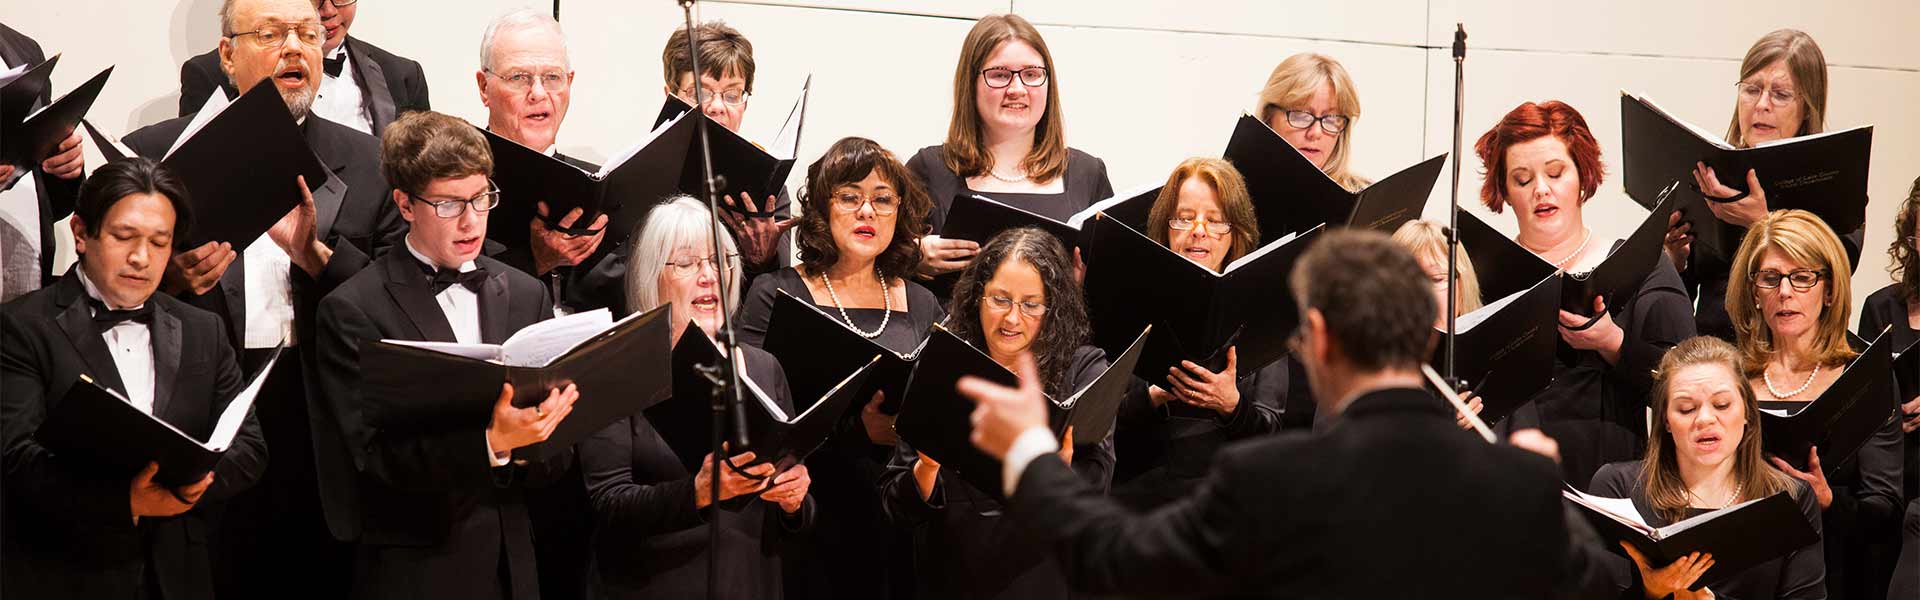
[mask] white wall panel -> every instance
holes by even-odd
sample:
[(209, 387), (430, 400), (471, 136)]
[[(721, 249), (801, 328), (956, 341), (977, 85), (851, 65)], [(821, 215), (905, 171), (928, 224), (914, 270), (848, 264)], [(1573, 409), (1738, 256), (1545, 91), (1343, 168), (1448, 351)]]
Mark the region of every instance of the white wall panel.
[(1038, 24), (1131, 28), (1203, 33), (1219, 33), (1408, 45), (1418, 43), (1425, 30), (1427, 4), (1425, 0), (1357, 0), (1338, 2), (1311, 2), (1260, 0), (1126, 0), (1013, 0), (1013, 10)]

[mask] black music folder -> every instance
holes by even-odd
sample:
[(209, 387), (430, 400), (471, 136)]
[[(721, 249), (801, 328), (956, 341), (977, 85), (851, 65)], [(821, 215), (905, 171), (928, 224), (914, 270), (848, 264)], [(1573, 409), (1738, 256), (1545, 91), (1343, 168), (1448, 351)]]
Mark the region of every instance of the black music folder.
[(1891, 336), (1883, 334), (1850, 364), (1840, 378), (1815, 400), (1805, 403), (1762, 401), (1762, 448), (1798, 469), (1808, 469), (1808, 447), (1817, 447), (1822, 467), (1830, 477), (1858, 451), (1887, 420), (1897, 418), (1896, 378), (1890, 372), (1893, 366)]
[[(764, 386), (774, 383), (752, 380), (743, 360), (734, 361), (740, 376), (744, 414), (749, 445), (729, 450), (728, 455), (751, 451), (757, 456), (751, 463), (735, 465), (741, 469), (753, 464), (771, 463), (781, 472), (800, 462), (821, 445), (836, 428), (838, 418), (859, 399), (855, 395), (880, 357), (876, 356), (840, 380), (826, 395), (818, 398), (794, 398), (794, 414), (780, 407)], [(713, 382), (696, 367), (717, 365), (721, 355), (717, 344), (696, 325), (691, 323), (672, 352), (672, 397), (644, 410), (646, 417), (691, 473), (697, 472), (705, 456), (711, 451)]]
[(580, 394), (569, 414), (546, 441), (515, 450), (515, 458), (539, 460), (563, 450), (613, 422), (636, 413), (665, 398), (671, 380), (668, 344), (670, 306), (612, 321), (605, 308), (548, 320), (525, 327), (501, 344), (467, 344), (386, 339), (366, 344), (361, 352), (362, 388), (366, 419), (376, 428), (404, 431), (431, 431), (486, 426), (503, 382), (514, 384), (514, 406), (533, 407), (546, 399), (550, 389), (576, 383)]
[(1593, 297), (1602, 297), (1609, 308), (1626, 302), (1637, 296), (1650, 272), (1658, 267), (1660, 261), (1667, 260), (1663, 244), (1669, 218), (1673, 210), (1673, 203), (1666, 200), (1676, 187), (1670, 185), (1641, 224), (1621, 243), (1614, 247), (1603, 262), (1589, 272), (1567, 272), (1561, 305), (1562, 309), (1575, 314), (1590, 317), (1597, 315), (1593, 309)]
[(27, 68), (10, 78), (0, 80), (0, 122), (9, 123), (17, 123), (25, 120), (42, 96), (50, 96), (51, 86), (51, 74), (61, 57), (59, 53), (40, 63)]
[(1483, 298), (1503, 298), (1533, 288), (1537, 282), (1556, 273), (1556, 269), (1469, 211), (1461, 210), (1458, 214), (1459, 237), (1462, 250), (1475, 267)]
[[(536, 203), (546, 201), (549, 211), (546, 223), (550, 229), (580, 235), (592, 235), (591, 223), (601, 214), (609, 215), (607, 243), (619, 245), (654, 205), (678, 192), (677, 182), (688, 145), (694, 142), (693, 122), (682, 119), (664, 124), (612, 158), (597, 172), (589, 173), (563, 161), (483, 129), (496, 162), (492, 179), (502, 193), (501, 204), (491, 212), (487, 237), (513, 248), (528, 244), (528, 224), (537, 214)], [(574, 208), (582, 209), (582, 215), (571, 228), (560, 228), (558, 222)]]
[(1696, 253), (1703, 247), (1718, 256), (1731, 257), (1741, 241), (1739, 229), (1718, 221), (1699, 202), (1706, 201), (1693, 187), (1692, 168), (1701, 161), (1713, 168), (1722, 185), (1747, 192), (1747, 170), (1754, 170), (1765, 193), (1769, 210), (1796, 209), (1811, 211), (1842, 236), (1859, 228), (1864, 224), (1873, 126), (1864, 126), (1761, 144), (1739, 150), (1726, 143), (1721, 136), (1675, 117), (1647, 97), (1622, 91), (1620, 96), (1625, 190), (1637, 201), (1648, 208), (1657, 203), (1660, 191), (1675, 180), (1685, 184), (1683, 217), (1694, 224)]
[(781, 289), (775, 300), (762, 348), (779, 360), (787, 374), (789, 385), (796, 399), (824, 398), (840, 381), (841, 377), (856, 370), (876, 356), (881, 357), (857, 392), (857, 401), (846, 408), (849, 415), (856, 415), (869, 402), (876, 391), (885, 393), (880, 409), (887, 414), (897, 414), (912, 364), (925, 346), (925, 339), (912, 353), (898, 353), (854, 331), (837, 318)]
[[(969, 484), (996, 498), (1003, 497), (1000, 461), (975, 448), (970, 442), (973, 401), (958, 393), (957, 384), (964, 376), (974, 376), (1011, 387), (1019, 385), (1016, 375), (941, 325), (936, 325), (914, 368), (895, 427), (901, 437), (916, 450), (957, 471)], [(1139, 357), (1149, 332), (1142, 330), (1129, 347), (1093, 380), (1064, 400), (1050, 398), (1049, 425), (1056, 439), (1062, 438), (1071, 425), (1076, 444), (1094, 443), (1108, 437), (1130, 380), (1133, 364)]]
[[(214, 94), (195, 116), (161, 161), (183, 180), (189, 192), (194, 218), (186, 249), (210, 242), (228, 242), (240, 249), (264, 235), (277, 222), (301, 202), (302, 195), (296, 177), (304, 177), (307, 187), (317, 190), (327, 183), (332, 174), (313, 152), (275, 87), (264, 78), (247, 93), (229, 103), (224, 94)], [(108, 161), (132, 155), (119, 142), (104, 135), (90, 123), (82, 122)]]
[(1896, 352), (1893, 360), (1893, 364), (1899, 388), (1899, 399), (1903, 402), (1920, 396), (1920, 339), (1901, 351)]
[(35, 432), (36, 441), (62, 457), (72, 456), (131, 477), (151, 461), (160, 465), (154, 481), (171, 488), (196, 483), (215, 468), (244, 423), (281, 350), (277, 347), (250, 381), (227, 405), (206, 440), (198, 440), (158, 417), (134, 407), (126, 397), (83, 374)]
[(1114, 219), (1099, 214), (1087, 224), (1091, 253), (1100, 257), (1087, 265), (1085, 284), (1088, 308), (1094, 327), (1093, 343), (1115, 357), (1125, 350), (1143, 328), (1154, 327), (1134, 372), (1149, 383), (1164, 382), (1169, 369), (1187, 359), (1215, 373), (1225, 368), (1228, 346), (1237, 347), (1238, 373), (1243, 377), (1287, 354), (1286, 341), (1297, 325), (1298, 315), (1287, 278), (1300, 253), (1314, 241), (1322, 228), (1318, 226), (1300, 235), (1281, 238), (1227, 265), (1222, 273), (1216, 273), (1176, 253)]
[(1361, 192), (1350, 192), (1328, 176), (1260, 120), (1250, 115), (1240, 116), (1224, 153), (1245, 179), (1256, 210), (1264, 244), (1291, 233), (1301, 233), (1319, 225), (1337, 226), (1342, 225), (1391, 231), (1402, 223), (1419, 217), (1445, 162), (1445, 154), (1428, 159), (1378, 181)]
[[(1471, 390), (1483, 400), (1481, 418), (1489, 424), (1498, 423), (1551, 383), (1555, 345), (1559, 337), (1556, 328), (1562, 278), (1548, 275), (1527, 290), (1513, 294), (1456, 318), (1456, 347), (1455, 376), (1466, 380)], [(1436, 346), (1430, 363), (1438, 371), (1444, 371), (1448, 349), (1444, 341), (1445, 330), (1436, 330), (1443, 338)]]
[(1114, 196), (1100, 201), (1076, 213), (1063, 222), (1000, 201), (980, 193), (965, 191), (955, 194), (940, 233), (943, 238), (969, 240), (983, 245), (999, 233), (1021, 227), (1038, 227), (1052, 234), (1070, 249), (1084, 245), (1084, 223), (1096, 214), (1102, 212), (1138, 230), (1146, 230), (1149, 213), (1163, 185), (1154, 185), (1122, 191)]
[[(691, 120), (704, 120), (708, 122), (713, 170), (721, 179), (718, 189), (724, 198), (736, 198), (743, 193), (749, 194), (760, 210), (749, 213), (742, 204), (722, 202), (721, 206), (734, 212), (753, 217), (772, 217), (779, 207), (766, 205), (765, 198), (779, 196), (796, 162), (811, 85), (811, 74), (804, 81), (797, 99), (771, 147), (763, 147), (711, 120), (678, 97), (668, 94), (656, 119), (656, 126), (691, 112)], [(705, 190), (699, 142), (696, 136), (688, 146), (677, 186), (682, 192), (704, 198)]]
[(1658, 528), (1648, 525), (1630, 500), (1589, 495), (1569, 487), (1562, 490), (1564, 500), (1582, 514), (1605, 541), (1604, 546), (1616, 554), (1627, 556), (1618, 543), (1625, 542), (1638, 549), (1654, 565), (1666, 565), (1692, 552), (1712, 553), (1715, 564), (1699, 577), (1691, 589), (1696, 590), (1715, 584), (1750, 568), (1806, 547), (1820, 539), (1788, 491), (1703, 514)]
[(0, 121), (0, 163), (24, 166), (36, 166), (75, 130), (100, 93), (113, 70), (110, 66), (66, 94), (18, 121)]

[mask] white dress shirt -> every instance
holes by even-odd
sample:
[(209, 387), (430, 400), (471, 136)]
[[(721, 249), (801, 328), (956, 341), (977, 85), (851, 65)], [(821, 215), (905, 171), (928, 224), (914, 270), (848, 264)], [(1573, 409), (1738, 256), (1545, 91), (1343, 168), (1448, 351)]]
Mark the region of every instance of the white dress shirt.
[(1046, 427), (1033, 427), (1021, 433), (1010, 446), (1003, 460), (1003, 491), (1007, 498), (1013, 498), (1021, 476), (1032, 461), (1048, 454), (1059, 452), (1060, 444)]
[[(138, 409), (149, 414), (153, 413), (154, 390), (156, 379), (151, 333), (148, 325), (129, 320), (121, 322), (100, 334), (106, 343), (129, 400)], [(80, 279), (87, 295), (94, 300), (105, 301), (83, 269), (74, 269), (81, 275)], [(107, 304), (110, 309), (121, 310), (137, 309), (144, 305), (129, 307), (117, 307)]]
[(248, 349), (270, 349), (284, 343), (289, 346), (295, 345), (294, 326), (294, 313), (291, 282), (292, 261), (284, 250), (267, 234), (263, 234), (244, 249), (245, 259), (243, 270), (245, 304), (244, 347)]
[[(461, 285), (451, 285), (434, 297), (455, 334), (456, 342), (464, 344), (481, 344), (480, 319), (476, 294)], [(491, 466), (496, 467), (507, 466), (511, 461), (511, 453), (495, 453), (489, 438), (488, 443), (488, 459)], [(437, 270), (439, 266), (415, 249), (410, 237), (405, 238), (405, 246), (408, 252), (422, 264), (432, 266)], [(460, 266), (459, 272), (465, 273), (478, 269), (474, 261), (467, 261)]]
[(318, 94), (311, 107), (312, 112), (328, 120), (369, 134), (373, 134), (370, 116), (363, 100), (363, 94), (357, 83), (351, 56), (347, 51), (347, 43), (343, 43), (325, 58), (336, 58), (345, 57), (341, 74), (337, 77), (323, 74)]

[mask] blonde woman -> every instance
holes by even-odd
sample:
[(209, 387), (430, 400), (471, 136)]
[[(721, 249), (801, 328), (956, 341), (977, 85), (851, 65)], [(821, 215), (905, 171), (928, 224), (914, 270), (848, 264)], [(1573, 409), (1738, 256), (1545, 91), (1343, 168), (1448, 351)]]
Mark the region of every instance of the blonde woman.
[(1335, 181), (1350, 191), (1357, 191), (1371, 185), (1371, 181), (1353, 174), (1349, 169), (1352, 130), (1362, 111), (1356, 88), (1346, 69), (1336, 60), (1317, 53), (1303, 53), (1288, 57), (1275, 67), (1258, 96), (1255, 115)]
[(1447, 237), (1441, 224), (1424, 220), (1412, 220), (1401, 225), (1392, 235), (1392, 240), (1411, 251), (1433, 285), (1435, 299), (1442, 312), (1436, 320), (1436, 328), (1444, 328), (1446, 322), (1444, 313), (1449, 288), (1454, 288), (1455, 316), (1463, 315), (1483, 307), (1483, 303), (1476, 270), (1464, 244), (1457, 248), (1456, 288), (1447, 282)]

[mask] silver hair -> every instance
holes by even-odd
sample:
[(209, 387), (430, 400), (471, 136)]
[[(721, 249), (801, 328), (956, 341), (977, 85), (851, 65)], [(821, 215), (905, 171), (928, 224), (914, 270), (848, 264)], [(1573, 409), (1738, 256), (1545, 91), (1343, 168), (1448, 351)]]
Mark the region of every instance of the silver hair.
[[(629, 238), (634, 245), (628, 265), (626, 292), (629, 308), (636, 313), (652, 310), (664, 303), (659, 294), (659, 277), (675, 248), (690, 244), (703, 248), (711, 247), (712, 234), (710, 213), (705, 203), (686, 195), (676, 195), (654, 207)], [(740, 268), (728, 272), (726, 307), (737, 310), (740, 294)], [(738, 249), (731, 235), (721, 235), (722, 251), (728, 255), (738, 254)]]
[(527, 6), (503, 12), (490, 23), (484, 32), (480, 48), (480, 64), (484, 70), (492, 71), (495, 39), (499, 33), (523, 29), (544, 29), (550, 31), (560, 39), (563, 59), (570, 69), (570, 59), (566, 44), (566, 37), (559, 22), (554, 19), (548, 9), (532, 6)]

